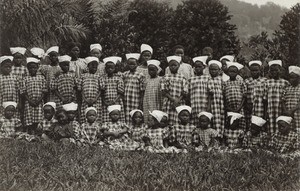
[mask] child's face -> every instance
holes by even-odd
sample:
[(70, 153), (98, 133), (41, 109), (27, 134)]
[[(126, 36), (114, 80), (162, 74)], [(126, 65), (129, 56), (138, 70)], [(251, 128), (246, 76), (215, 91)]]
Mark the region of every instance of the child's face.
[(219, 75), (220, 70), (219, 66), (215, 64), (211, 64), (209, 67), (209, 72), (212, 77), (215, 77)]
[(254, 64), (250, 66), (250, 69), (252, 78), (257, 79), (261, 74), (261, 70), (259, 65), (258, 64)]
[(9, 60), (4, 61), (1, 65), (1, 71), (3, 75), (9, 75), (11, 73), (12, 69), (12, 62)]
[(28, 70), (30, 75), (32, 76), (36, 75), (36, 74), (38, 70), (38, 68), (39, 68), (37, 63), (28, 63), (27, 66)]
[(112, 121), (113, 122), (117, 122), (119, 120), (120, 116), (120, 111), (116, 110), (115, 110), (111, 112), (110, 113), (109, 115)]
[(97, 72), (98, 66), (98, 62), (94, 61), (92, 63), (91, 61), (88, 65), (88, 69), (90, 74), (95, 74)]
[(79, 56), (80, 52), (80, 48), (77, 46), (73, 47), (70, 51), (70, 56), (75, 59), (77, 59)]
[(91, 110), (87, 112), (86, 117), (88, 123), (94, 123), (97, 117), (97, 113), (93, 110)]
[(207, 129), (210, 123), (210, 122), (209, 118), (204, 115), (201, 115), (199, 118), (199, 127), (202, 129)]
[(155, 78), (157, 75), (158, 71), (157, 67), (153, 65), (149, 65), (148, 68), (148, 72), (151, 78)]
[(290, 131), (291, 125), (290, 125), (284, 121), (281, 120), (277, 122), (278, 126), (278, 129), (280, 133), (285, 135), (289, 133)]
[(151, 55), (152, 56), (150, 52), (148, 51), (144, 51), (141, 55), (141, 61), (145, 61), (145, 62), (151, 59)]
[(53, 51), (49, 53), (49, 58), (52, 64), (57, 64), (58, 62), (58, 53), (54, 51)]
[(55, 112), (54, 108), (48, 105), (47, 105), (43, 107), (44, 114), (44, 118), (48, 120), (51, 120), (53, 117), (55, 113)]
[(178, 48), (176, 49), (174, 54), (177, 56), (181, 56), (182, 58), (184, 55), (184, 49), (180, 48)]
[(151, 127), (158, 127), (159, 121), (158, 123), (157, 119), (152, 116), (149, 117), (148, 126)]
[(221, 68), (223, 72), (227, 73), (228, 67), (227, 69), (227, 64), (225, 64), (229, 61), (227, 59), (223, 59), (221, 60), (222, 66), (222, 68)]
[(190, 113), (186, 110), (181, 111), (178, 115), (178, 117), (182, 124), (186, 124), (189, 123), (190, 119)]
[(69, 120), (69, 121), (73, 121), (75, 118), (77, 111), (67, 111), (66, 114), (67, 112), (67, 116)]
[(168, 117), (164, 116), (161, 120), (160, 125), (161, 128), (164, 128), (168, 126), (169, 124), (169, 122)]
[(252, 123), (250, 129), (251, 134), (256, 135), (260, 133), (261, 129), (261, 127), (256, 125)]
[(194, 70), (196, 75), (198, 76), (203, 74), (203, 70), (205, 69), (205, 65), (201, 62), (200, 61), (196, 61), (194, 64)]
[(137, 60), (135, 59), (131, 59), (133, 58), (130, 59), (127, 61), (127, 65), (130, 71), (132, 71), (132, 72), (136, 70), (137, 66)]
[(274, 79), (279, 78), (280, 72), (280, 68), (282, 68), (278, 65), (271, 65), (269, 69), (269, 71), (271, 78), (276, 78)]
[(108, 62), (107, 64), (106, 62), (105, 69), (105, 70), (108, 75), (112, 75), (115, 71), (116, 67), (114, 63), (110, 62)]
[(102, 52), (98, 49), (94, 49), (90, 51), (90, 55), (98, 58), (99, 60), (101, 58), (102, 54)]
[(13, 106), (9, 106), (5, 108), (4, 113), (5, 118), (10, 119), (13, 117), (16, 111), (16, 108)]
[(66, 113), (67, 112), (60, 112), (57, 116), (58, 123), (64, 125), (69, 123), (68, 117)]
[(171, 72), (171, 73), (176, 74), (178, 70), (180, 65), (177, 61), (173, 60), (171, 60), (169, 64), (169, 68)]
[(69, 69), (70, 63), (68, 62), (60, 62), (59, 65), (63, 72), (66, 73), (70, 70)]
[(139, 125), (143, 123), (143, 116), (141, 112), (135, 112), (133, 116), (133, 122), (137, 125)]
[(231, 79), (236, 79), (236, 75), (237, 76), (239, 71), (237, 67), (232, 66), (228, 68), (228, 75), (230, 78)]
[(24, 56), (23, 55), (19, 53), (16, 53), (12, 56), (14, 57), (13, 61), (15, 65), (20, 66), (21, 66), (22, 62), (23, 62)]
[(299, 84), (300, 78), (297, 74), (291, 73), (289, 75), (289, 82), (290, 82), (292, 86), (297, 86)]

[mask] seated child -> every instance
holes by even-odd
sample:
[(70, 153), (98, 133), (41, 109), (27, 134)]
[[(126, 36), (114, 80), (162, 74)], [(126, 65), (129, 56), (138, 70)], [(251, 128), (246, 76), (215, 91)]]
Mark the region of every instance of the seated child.
[(4, 110), (3, 116), (0, 119), (0, 138), (4, 137), (6, 138), (10, 138), (15, 137), (16, 133), (16, 131), (21, 130), (22, 124), (20, 120), (20, 119), (15, 118), (14, 116), (16, 112), (17, 104), (18, 103), (14, 102), (8, 101), (10, 102), (3, 102), (3, 106)]
[(41, 136), (42, 138), (47, 140), (48, 139), (47, 134), (49, 134), (50, 128), (53, 124), (57, 122), (57, 120), (53, 117), (55, 116), (56, 104), (55, 102), (47, 102), (47, 103), (43, 105), (44, 119), (38, 124), (37, 129), (37, 134)]
[(194, 129), (192, 137), (192, 145), (195, 146), (196, 150), (200, 150), (212, 148), (218, 146), (218, 142), (216, 139), (216, 138), (218, 135), (218, 131), (209, 127), (209, 125), (211, 122), (213, 115), (212, 113), (208, 112), (202, 112), (198, 114), (199, 121), (198, 125), (196, 129)]
[(130, 131), (131, 139), (137, 142), (142, 142), (142, 138), (144, 134), (146, 129), (147, 129), (147, 125), (144, 123), (144, 119), (143, 112), (141, 110), (137, 109), (130, 111), (130, 115), (132, 119), (132, 125), (130, 127)]
[(237, 148), (241, 146), (241, 141), (244, 135), (244, 131), (239, 127), (239, 120), (244, 116), (240, 114), (233, 112), (229, 112), (227, 113), (228, 119), (228, 124), (224, 131), (225, 146), (226, 146), (231, 149), (233, 149)]
[(280, 153), (287, 153), (292, 151), (299, 150), (299, 137), (295, 129), (292, 128), (292, 117), (286, 116), (279, 116), (276, 120), (276, 121), (278, 125), (278, 129), (279, 131), (274, 134), (271, 138), (270, 143), (269, 141), (269, 146), (271, 149), (276, 151)]
[(78, 104), (73, 102), (70, 102), (72, 103), (62, 105), (63, 109), (66, 111), (68, 119), (75, 133), (76, 138), (79, 138), (80, 134), (80, 125), (78, 121), (74, 119), (77, 119), (78, 117), (78, 111), (77, 113), (78, 108)]

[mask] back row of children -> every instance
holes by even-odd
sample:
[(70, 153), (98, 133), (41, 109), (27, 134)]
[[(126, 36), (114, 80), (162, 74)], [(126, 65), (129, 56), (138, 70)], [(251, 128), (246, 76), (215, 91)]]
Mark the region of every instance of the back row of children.
[[(244, 66), (234, 61), (234, 56), (228, 55), (219, 60), (209, 60), (209, 56), (200, 56), (193, 59), (194, 67), (188, 64), (182, 63), (182, 58), (184, 51), (179, 45), (175, 50), (176, 55), (167, 57), (169, 66), (164, 77), (157, 76), (161, 69), (159, 60), (151, 60), (153, 49), (144, 43), (141, 47), (141, 53), (126, 54), (126, 63), (129, 70), (122, 73), (119, 68), (122, 59), (115, 56), (104, 58), (102, 64), (95, 55), (102, 53), (102, 47), (98, 44), (91, 44), (91, 56), (84, 59), (78, 59), (79, 46), (75, 44), (71, 49), (72, 54), (68, 55), (58, 56), (59, 47), (51, 47), (46, 53), (51, 61), (50, 65), (40, 66), (40, 60), (33, 57), (26, 58), (27, 66), (23, 66), (20, 60), (27, 49), (19, 47), (11, 48), (12, 56), (1, 56), (1, 67), (0, 86), (1, 102), (16, 101), (18, 111), (16, 116), (20, 118), (29, 133), (35, 132), (37, 126), (43, 119), (43, 103), (45, 95), (47, 101), (55, 102), (60, 109), (62, 105), (74, 102), (79, 103), (78, 112), (74, 113), (74, 117), (82, 124), (86, 122), (85, 109), (93, 106), (97, 111), (97, 121), (101, 124), (111, 121), (107, 110), (108, 106), (117, 104), (121, 106), (120, 121), (132, 125), (130, 114), (131, 110), (140, 109), (144, 111), (144, 121), (148, 125), (149, 116), (148, 111), (161, 110), (168, 114), (169, 124), (173, 126), (181, 123), (175, 108), (189, 102), (191, 106), (191, 124), (199, 126), (198, 116), (199, 112), (210, 112), (214, 115), (209, 126), (216, 131), (221, 140), (228, 134), (228, 112), (240, 113), (244, 117), (239, 120), (238, 129), (246, 132), (250, 130), (251, 117), (255, 116), (266, 119), (268, 122), (264, 127), (263, 131), (271, 135), (278, 133), (279, 129), (276, 119), (282, 115), (292, 117), (291, 125), (293, 131), (299, 130), (300, 117), (299, 112), (299, 90), (300, 68), (296, 66), (289, 66), (289, 82), (279, 77), (282, 69), (282, 61), (274, 60), (269, 62), (269, 78), (261, 77), (261, 61), (252, 61), (248, 63), (252, 77), (244, 80), (238, 73)], [(38, 55), (41, 50), (36, 48), (32, 52)]]

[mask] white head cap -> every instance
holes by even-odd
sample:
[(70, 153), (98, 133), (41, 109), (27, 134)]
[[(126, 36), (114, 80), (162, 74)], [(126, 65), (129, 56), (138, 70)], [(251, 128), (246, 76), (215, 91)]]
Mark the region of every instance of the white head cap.
[(140, 48), (140, 51), (141, 53), (145, 51), (149, 51), (152, 55), (153, 54), (153, 50), (151, 46), (147, 44), (142, 44)]
[(91, 44), (90, 47), (90, 51), (94, 50), (92, 49), (97, 49), (101, 51), (102, 51), (102, 46), (99, 44)]
[(55, 109), (53, 110), (56, 110), (56, 103), (54, 102), (48, 102), (44, 104), (43, 107), (44, 108), (46, 106), (50, 106)]
[(14, 106), (16, 108), (17, 107), (17, 103), (12, 101), (6, 101), (8, 102), (3, 102), (2, 106), (3, 106), (4, 109), (8, 107), (9, 106)]
[(121, 111), (121, 105), (112, 105), (107, 107), (108, 113), (110, 113), (115, 110)]
[(126, 59), (128, 60), (132, 58), (133, 59), (139, 60), (140, 56), (140, 53), (128, 53), (130, 54), (126, 54)]
[(54, 52), (59, 53), (59, 47), (57, 46), (53, 46), (51, 47), (46, 51), (46, 55), (49, 55), (49, 53)]
[(280, 60), (271, 60), (273, 61), (269, 61), (268, 65), (270, 66), (275, 65), (283, 66), (282, 65), (282, 61)]
[(147, 66), (153, 65), (157, 67), (158, 71), (158, 73), (162, 70), (160, 66), (160, 61), (152, 59), (153, 60), (148, 60), (147, 62)]
[(176, 107), (176, 110), (178, 114), (182, 111), (185, 110), (186, 110), (190, 113), (191, 113), (191, 109), (192, 110), (190, 106), (185, 105), (181, 105), (181, 106)]
[(88, 65), (90, 62), (97, 61), (95, 62), (99, 63), (99, 59), (98, 58), (93, 56), (88, 56), (90, 57), (86, 57), (85, 60)]
[(26, 48), (22, 47), (11, 47), (10, 50), (13, 56), (15, 53), (19, 53), (23, 55), (24, 55), (26, 51)]
[(263, 127), (261, 126), (265, 125), (266, 122), (267, 121), (262, 118), (257, 116), (252, 116), (251, 119), (251, 123), (252, 123), (260, 127)]
[(253, 65), (254, 64), (259, 64), (257, 65), (262, 66), (262, 62), (259, 60), (254, 60), (249, 62), (249, 66)]
[(122, 58), (117, 56), (110, 56), (112, 57), (107, 57), (103, 59), (104, 64), (109, 63), (107, 62), (111, 62), (115, 64), (116, 66), (117, 63), (122, 61)]
[(206, 67), (207, 65), (207, 63), (206, 62), (208, 58), (208, 56), (197, 56), (199, 57), (195, 57), (192, 59), (194, 63), (197, 61), (198, 61), (202, 62)]
[(213, 114), (209, 112), (207, 112), (203, 111), (205, 112), (200, 112), (198, 116), (200, 119), (201, 116), (205, 116), (209, 118), (209, 120), (211, 120), (213, 116)]
[(277, 124), (279, 121), (284, 121), (289, 124), (291, 124), (293, 119), (292, 117), (288, 116), (279, 116), (276, 120)]
[(221, 56), (220, 61), (222, 61), (224, 59), (229, 60), (227, 61), (233, 62), (235, 57), (232, 55), (226, 55), (222, 57)]
[(243, 65), (238, 63), (239, 62), (232, 62), (228, 61), (230, 62), (226, 62), (227, 68), (231, 67), (235, 67), (239, 70), (241, 70), (244, 66)]
[(30, 51), (34, 56), (36, 56), (41, 59), (45, 54), (45, 52), (42, 48), (34, 47), (35, 48), (31, 48)]
[(62, 105), (63, 109), (66, 111), (76, 111), (78, 108), (78, 104), (77, 104), (73, 102), (70, 102), (72, 103)]
[(133, 109), (135, 110), (130, 111), (130, 113), (129, 113), (132, 118), (133, 116), (136, 112), (140, 112), (143, 116), (143, 111), (142, 111), (138, 109)]
[(179, 64), (182, 60), (182, 57), (181, 56), (177, 56), (173, 55), (175, 56), (168, 56), (167, 59), (168, 64), (169, 63), (173, 60), (177, 61)]
[(29, 63), (39, 63), (40, 61), (40, 60), (33, 57), (28, 57), (27, 59), (26, 57), (26, 62)]
[(167, 115), (163, 112), (159, 110), (153, 110), (151, 113), (149, 110), (149, 114), (155, 118), (155, 120), (156, 118), (158, 122), (161, 122), (162, 118)]
[(85, 109), (85, 114), (86, 116), (88, 112), (91, 111), (91, 110), (96, 112), (97, 114), (97, 109), (94, 107), (89, 107)]
[(59, 56), (58, 59), (59, 62), (70, 62), (71, 61), (71, 57), (67, 55), (62, 55), (64, 56)]
[(3, 61), (8, 60), (12, 61), (13, 60), (13, 56), (1, 56), (0, 59), (0, 65)]
[(243, 117), (244, 116), (239, 113), (233, 112), (229, 112), (227, 113), (228, 117), (231, 117), (230, 124), (231, 125), (234, 121)]
[(300, 75), (300, 67), (296, 66), (289, 66), (288, 70), (289, 68), (289, 73), (294, 73), (298, 75), (299, 77)]
[(211, 60), (208, 62), (208, 66), (210, 66), (214, 64), (218, 66), (220, 68), (222, 68), (222, 63), (219, 61), (215, 60)]

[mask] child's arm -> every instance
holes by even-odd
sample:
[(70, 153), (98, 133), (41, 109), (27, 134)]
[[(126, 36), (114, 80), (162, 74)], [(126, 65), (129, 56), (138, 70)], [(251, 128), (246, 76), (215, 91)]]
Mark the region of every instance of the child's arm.
[(30, 106), (35, 107), (36, 107), (35, 103), (30, 99), (27, 92), (25, 92), (24, 95), (25, 98), (28, 102)]

